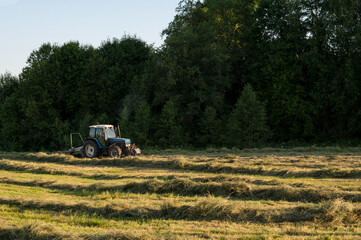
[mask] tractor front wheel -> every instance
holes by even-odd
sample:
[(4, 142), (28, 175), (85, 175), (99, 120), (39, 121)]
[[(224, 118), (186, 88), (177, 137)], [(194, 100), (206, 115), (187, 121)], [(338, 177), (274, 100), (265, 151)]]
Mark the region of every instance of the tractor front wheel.
[(93, 141), (86, 141), (83, 146), (82, 151), (84, 157), (89, 158), (96, 158), (99, 154), (99, 148), (97, 144)]
[(120, 158), (122, 154), (122, 151), (120, 147), (118, 146), (111, 146), (110, 148), (109, 146), (108, 153), (109, 157), (112, 158)]
[(123, 150), (123, 155), (125, 156), (129, 156), (131, 153), (130, 147), (124, 147)]

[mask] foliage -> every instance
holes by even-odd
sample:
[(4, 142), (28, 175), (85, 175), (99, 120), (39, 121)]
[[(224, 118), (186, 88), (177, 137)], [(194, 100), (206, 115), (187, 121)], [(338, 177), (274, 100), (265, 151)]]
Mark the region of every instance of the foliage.
[(221, 134), (221, 122), (217, 116), (217, 113), (215, 108), (210, 106), (207, 106), (204, 111), (201, 117), (199, 126), (201, 135), (200, 137), (200, 141), (203, 146), (216, 146), (219, 141)]
[(264, 140), (267, 133), (266, 120), (266, 114), (264, 106), (259, 101), (251, 85), (247, 84), (244, 89), (233, 110), (230, 115), (227, 129), (229, 133), (228, 134), (230, 145), (241, 147), (247, 147), (249, 148), (254, 147), (254, 144), (262, 140)]
[[(90, 46), (83, 46), (76, 42), (70, 42), (60, 46), (48, 44), (44, 44), (30, 55), (27, 66), (20, 75), (19, 86), (9, 94), (10, 80), (1, 85), (1, 94), (5, 99), (1, 103), (2, 112), (7, 114), (1, 118), (1, 137), (7, 139), (2, 145), (5, 150), (13, 150), (7, 146), (14, 139), (16, 146), (14, 150), (36, 150), (45, 149), (54, 150), (68, 147), (69, 141), (68, 136), (70, 132), (81, 132), (84, 137), (88, 133), (88, 126), (97, 122), (108, 123), (115, 123), (115, 119), (118, 115), (117, 111), (121, 102), (128, 91), (131, 79), (137, 74), (141, 73), (146, 59), (150, 52), (150, 48), (142, 41), (136, 38), (126, 36), (121, 39), (107, 40), (97, 50)], [(3, 78), (12, 78), (6, 74)], [(126, 63), (122, 63), (120, 59)]]
[[(0, 76), (0, 150), (38, 150), (42, 148), (53, 150), (67, 146), (69, 132), (86, 132), (88, 124), (94, 124), (98, 121), (120, 125), (122, 136), (131, 138), (140, 145), (168, 147), (172, 146), (215, 147), (249, 147), (255, 144), (268, 144), (290, 142), (318, 143), (323, 142), (347, 141), (359, 142), (361, 134), (361, 67), (361, 4), (355, 0), (342, 1), (302, 0), (202, 0), (182, 0), (179, 5), (176, 16), (163, 32), (164, 44), (156, 49), (134, 36), (125, 36), (120, 39), (105, 40), (98, 48), (82, 45), (78, 42), (69, 42), (61, 46), (45, 43), (32, 53), (19, 77), (14, 77), (7, 73)], [(249, 97), (244, 97), (246, 86), (252, 86)]]
[(164, 146), (176, 146), (181, 143), (180, 142), (179, 140), (180, 130), (177, 120), (177, 116), (176, 107), (173, 102), (174, 101), (170, 100), (164, 105), (160, 118), (159, 125), (157, 134), (159, 138), (160, 143)]

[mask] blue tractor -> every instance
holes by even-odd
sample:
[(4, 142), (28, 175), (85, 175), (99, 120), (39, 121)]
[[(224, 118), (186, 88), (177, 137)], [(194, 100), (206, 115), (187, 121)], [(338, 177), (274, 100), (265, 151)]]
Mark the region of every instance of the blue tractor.
[(79, 149), (84, 157), (91, 158), (95, 158), (101, 156), (108, 156), (112, 158), (117, 158), (130, 155), (135, 155), (141, 153), (140, 149), (136, 147), (134, 143), (132, 144), (130, 139), (118, 137), (116, 135), (113, 125), (98, 125), (100, 124), (90, 126), (89, 136), (85, 140), (83, 146)]

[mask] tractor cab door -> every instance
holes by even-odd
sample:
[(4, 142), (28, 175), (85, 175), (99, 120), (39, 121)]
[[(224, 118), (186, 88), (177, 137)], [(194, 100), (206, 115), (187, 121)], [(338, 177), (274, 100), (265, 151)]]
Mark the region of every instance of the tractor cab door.
[(96, 128), (96, 138), (97, 138), (99, 142), (103, 147), (106, 146), (105, 137), (105, 132), (103, 128)]

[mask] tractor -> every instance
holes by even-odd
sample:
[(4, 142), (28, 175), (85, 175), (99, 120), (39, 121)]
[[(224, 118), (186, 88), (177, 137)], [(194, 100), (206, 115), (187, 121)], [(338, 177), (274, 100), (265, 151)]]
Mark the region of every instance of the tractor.
[[(136, 147), (134, 143), (132, 144), (130, 139), (120, 138), (120, 132), (117, 138), (113, 125), (97, 124), (99, 125), (95, 125), (89, 126), (89, 137), (85, 138), (83, 146), (76, 148), (72, 148), (72, 133), (71, 136), (71, 154), (75, 155), (81, 153), (82, 156), (88, 158), (95, 158), (101, 156), (107, 156), (113, 158), (117, 158), (130, 155), (134, 156), (141, 153), (140, 149)], [(79, 133), (80, 139), (81, 137)]]

